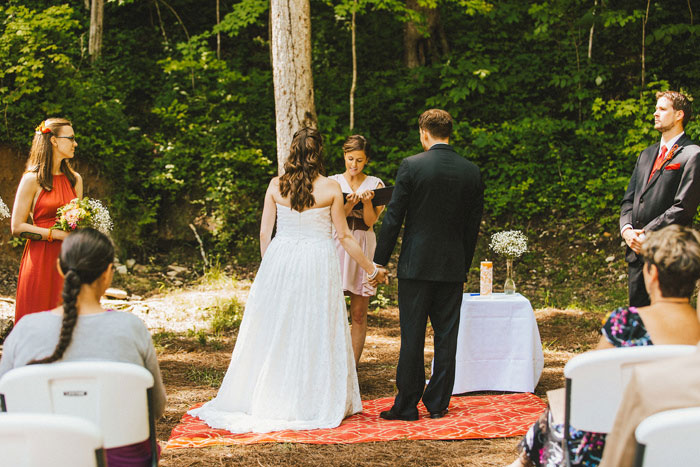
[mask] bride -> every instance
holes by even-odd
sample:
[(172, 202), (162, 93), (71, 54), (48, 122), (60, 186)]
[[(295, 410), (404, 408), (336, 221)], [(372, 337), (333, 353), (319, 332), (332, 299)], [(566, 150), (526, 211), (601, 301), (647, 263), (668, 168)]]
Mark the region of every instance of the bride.
[[(339, 264), (331, 229), (334, 225), (340, 243), (368, 274), (369, 279), (384, 281), (385, 271), (364, 256), (347, 225), (344, 213), (342, 192), (338, 183), (322, 176), (322, 141), (319, 131), (305, 127), (294, 135), (289, 156), (284, 166), (285, 174), (272, 180), (266, 192), (260, 232), (261, 264), (251, 289), (237, 340), (227, 372), (216, 398), (188, 412), (204, 421), (211, 427), (236, 433), (329, 428), (338, 426), (345, 417), (361, 411), (362, 407), (342, 288)], [(271, 240), (275, 219), (277, 223), (277, 235)]]

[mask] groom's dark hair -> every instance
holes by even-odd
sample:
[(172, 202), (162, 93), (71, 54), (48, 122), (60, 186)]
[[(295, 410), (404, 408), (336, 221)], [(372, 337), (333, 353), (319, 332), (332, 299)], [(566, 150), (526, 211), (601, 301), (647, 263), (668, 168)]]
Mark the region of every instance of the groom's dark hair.
[(446, 111), (439, 109), (431, 109), (422, 113), (418, 120), (419, 128), (426, 131), (436, 138), (443, 139), (447, 139), (451, 136), (453, 121), (451, 115)]

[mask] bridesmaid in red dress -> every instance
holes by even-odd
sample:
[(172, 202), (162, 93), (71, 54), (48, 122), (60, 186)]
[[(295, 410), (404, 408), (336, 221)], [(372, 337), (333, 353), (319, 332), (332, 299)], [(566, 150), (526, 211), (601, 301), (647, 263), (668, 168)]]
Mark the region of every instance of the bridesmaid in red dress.
[(27, 314), (54, 309), (60, 302), (63, 280), (57, 269), (57, 261), (63, 239), (67, 238), (68, 232), (48, 229), (55, 224), (57, 209), (77, 197), (83, 198), (83, 185), (81, 176), (70, 168), (69, 160), (73, 158), (77, 146), (71, 122), (60, 118), (52, 118), (43, 122), (36, 128), (26, 169), (18, 188), (12, 212), (11, 227), (13, 235), (27, 240), (20, 266), (17, 288), (15, 315), (15, 323)]

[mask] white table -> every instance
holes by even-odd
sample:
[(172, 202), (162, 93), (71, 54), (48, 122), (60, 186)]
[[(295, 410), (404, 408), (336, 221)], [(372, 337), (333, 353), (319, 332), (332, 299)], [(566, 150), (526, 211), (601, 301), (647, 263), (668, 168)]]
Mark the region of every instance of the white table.
[(473, 296), (464, 293), (462, 304), (456, 356), (456, 373), (453, 394), (475, 391), (491, 390), (498, 391), (533, 392), (538, 382), (544, 366), (544, 360), (539, 332), (531, 304), (525, 297), (517, 293), (512, 295), (496, 294), (489, 296)]

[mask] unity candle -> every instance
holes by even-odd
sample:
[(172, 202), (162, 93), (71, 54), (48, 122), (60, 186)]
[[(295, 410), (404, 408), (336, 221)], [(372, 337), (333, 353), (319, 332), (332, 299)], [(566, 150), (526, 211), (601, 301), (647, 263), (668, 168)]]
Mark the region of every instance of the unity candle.
[(493, 270), (492, 261), (482, 261), (480, 271), (480, 295), (490, 295), (492, 292)]

